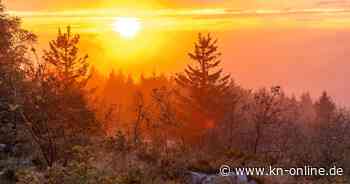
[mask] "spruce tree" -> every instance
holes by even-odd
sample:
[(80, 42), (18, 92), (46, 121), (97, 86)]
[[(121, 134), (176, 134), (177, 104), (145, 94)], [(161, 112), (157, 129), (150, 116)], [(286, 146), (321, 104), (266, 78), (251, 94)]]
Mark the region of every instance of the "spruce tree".
[(194, 47), (194, 51), (188, 54), (190, 59), (194, 61), (194, 64), (189, 64), (185, 70), (183, 74), (177, 74), (176, 78), (176, 82), (181, 86), (188, 89), (190, 98), (189, 99), (203, 110), (216, 105), (217, 100), (228, 92), (230, 75), (223, 75), (223, 69), (219, 67), (221, 61), (220, 59), (221, 53), (218, 51), (217, 40), (212, 38), (209, 33), (206, 37), (199, 33), (198, 39)]

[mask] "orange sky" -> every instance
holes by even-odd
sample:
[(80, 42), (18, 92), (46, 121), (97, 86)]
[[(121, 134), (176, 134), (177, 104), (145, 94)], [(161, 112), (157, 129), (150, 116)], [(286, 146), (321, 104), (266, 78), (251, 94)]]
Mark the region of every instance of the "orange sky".
[[(202, 8), (205, 7), (222, 7), (238, 9), (279, 8), (279, 9), (290, 8), (318, 8), (322, 7), (329, 8), (337, 8), (335, 7), (343, 8), (349, 5), (348, 0), (292, 0), (294, 1), (286, 0), (174, 0), (170, 1), (166, 0), (95, 0), (76, 0), (72, 2), (71, 0), (52, 0), (48, 1), (36, 0), (3, 0), (11, 9), (26, 10), (30, 9), (33, 10), (43, 10), (41, 9), (50, 10), (69, 9), (92, 8), (118, 8), (122, 7), (133, 8), (175, 8), (186, 7), (184, 8), (192, 7)], [(26, 6), (30, 3), (30, 7)]]
[[(211, 32), (219, 38), (220, 47), (223, 53), (223, 63), (226, 72), (230, 72), (243, 86), (253, 88), (278, 84), (284, 86), (289, 92), (298, 94), (303, 91), (310, 90), (312, 94), (319, 95), (322, 90), (327, 90), (336, 97), (338, 102), (342, 104), (350, 104), (350, 97), (346, 96), (349, 89), (345, 76), (348, 72), (350, 55), (350, 2), (346, 0), (196, 0), (131, 0), (127, 1), (115, 0), (53, 0), (49, 1), (35, 0), (3, 0), (9, 12), (23, 18), (24, 27), (39, 35), (38, 47), (45, 48), (49, 40), (54, 38), (58, 27), (72, 25), (74, 31), (80, 33), (82, 41), (81, 46), (83, 52), (89, 53), (91, 61), (102, 70), (106, 71), (112, 68), (120, 68), (136, 73), (155, 71), (162, 72), (180, 72), (188, 61), (186, 52), (190, 50), (198, 32)], [(113, 25), (117, 17), (137, 17), (141, 24), (141, 30), (135, 37), (126, 39), (113, 30)]]

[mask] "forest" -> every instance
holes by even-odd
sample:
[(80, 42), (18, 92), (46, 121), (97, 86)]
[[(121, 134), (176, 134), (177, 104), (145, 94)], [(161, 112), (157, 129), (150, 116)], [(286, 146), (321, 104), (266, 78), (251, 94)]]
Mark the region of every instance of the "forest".
[[(31, 32), (22, 28), (21, 19), (7, 14), (3, 5), (0, 11), (0, 184), (183, 184), (346, 184), (350, 183), (350, 109), (337, 105), (326, 91), (319, 97), (314, 97), (306, 92), (300, 96), (289, 95), (283, 90), (283, 86), (274, 86), (257, 89), (246, 89), (237, 83), (233, 73), (227, 74), (221, 64), (220, 42), (216, 39), (214, 34), (199, 33), (192, 50), (188, 50), (188, 66), (181, 72), (173, 75), (155, 72), (151, 75), (142, 74), (137, 76), (122, 70), (112, 70), (108, 75), (102, 74), (79, 46), (80, 36), (69, 26), (58, 29), (57, 37), (48, 43), (48, 49), (41, 51), (36, 46), (38, 37)], [(221, 165), (229, 165), (233, 167), (271, 167), (286, 168), (310, 166), (320, 168), (344, 168), (344, 173), (336, 176), (266, 176), (256, 176), (252, 175), (225, 177), (218, 175)]]

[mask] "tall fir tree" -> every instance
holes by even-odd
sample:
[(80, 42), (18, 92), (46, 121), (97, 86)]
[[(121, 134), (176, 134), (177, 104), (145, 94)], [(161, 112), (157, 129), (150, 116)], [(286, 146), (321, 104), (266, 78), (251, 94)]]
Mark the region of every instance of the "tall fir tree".
[(207, 109), (207, 111), (209, 107), (215, 107), (217, 100), (228, 92), (230, 79), (230, 75), (223, 75), (223, 69), (219, 67), (221, 61), (220, 59), (221, 53), (218, 51), (217, 40), (212, 38), (210, 34), (204, 36), (201, 34), (198, 35), (198, 40), (195, 44), (194, 51), (188, 54), (190, 58), (195, 62), (192, 66), (190, 63), (182, 74), (177, 74), (175, 79), (177, 83), (184, 88), (188, 89), (190, 98), (187, 98), (194, 103), (202, 110)]

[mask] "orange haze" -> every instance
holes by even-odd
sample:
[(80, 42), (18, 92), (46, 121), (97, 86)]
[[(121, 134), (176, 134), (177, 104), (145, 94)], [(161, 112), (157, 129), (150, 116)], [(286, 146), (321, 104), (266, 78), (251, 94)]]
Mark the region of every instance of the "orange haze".
[[(322, 90), (327, 90), (332, 95), (336, 97), (337, 102), (346, 105), (350, 103), (350, 98), (346, 95), (350, 88), (345, 76), (348, 72), (350, 56), (350, 11), (344, 2), (307, 0), (285, 1), (269, 0), (227, 1), (223, 0), (209, 1), (192, 0), (188, 1), (180, 0), (171, 2), (162, 0), (140, 1), (128, 1), (94, 0), (88, 2), (84, 0), (69, 1), (13, 0), (8, 0), (4, 2), (10, 13), (23, 18), (24, 27), (31, 30), (39, 36), (38, 48), (46, 48), (49, 40), (54, 38), (58, 27), (72, 25), (73, 31), (81, 34), (82, 40), (81, 44), (82, 52), (90, 54), (90, 60), (98, 69), (107, 74), (112, 68), (121, 69), (134, 74), (157, 72), (162, 73), (174, 73), (182, 70), (188, 62), (187, 53), (191, 48), (198, 32), (212, 32), (219, 40), (220, 47), (223, 54), (222, 60), (226, 72), (230, 72), (237, 81), (244, 86), (254, 88), (273, 85), (283, 85), (287, 92), (297, 94), (309, 90), (314, 95), (319, 95)], [(118, 17), (135, 17), (140, 21), (141, 29), (133, 38), (124, 38), (113, 30), (113, 25)]]

